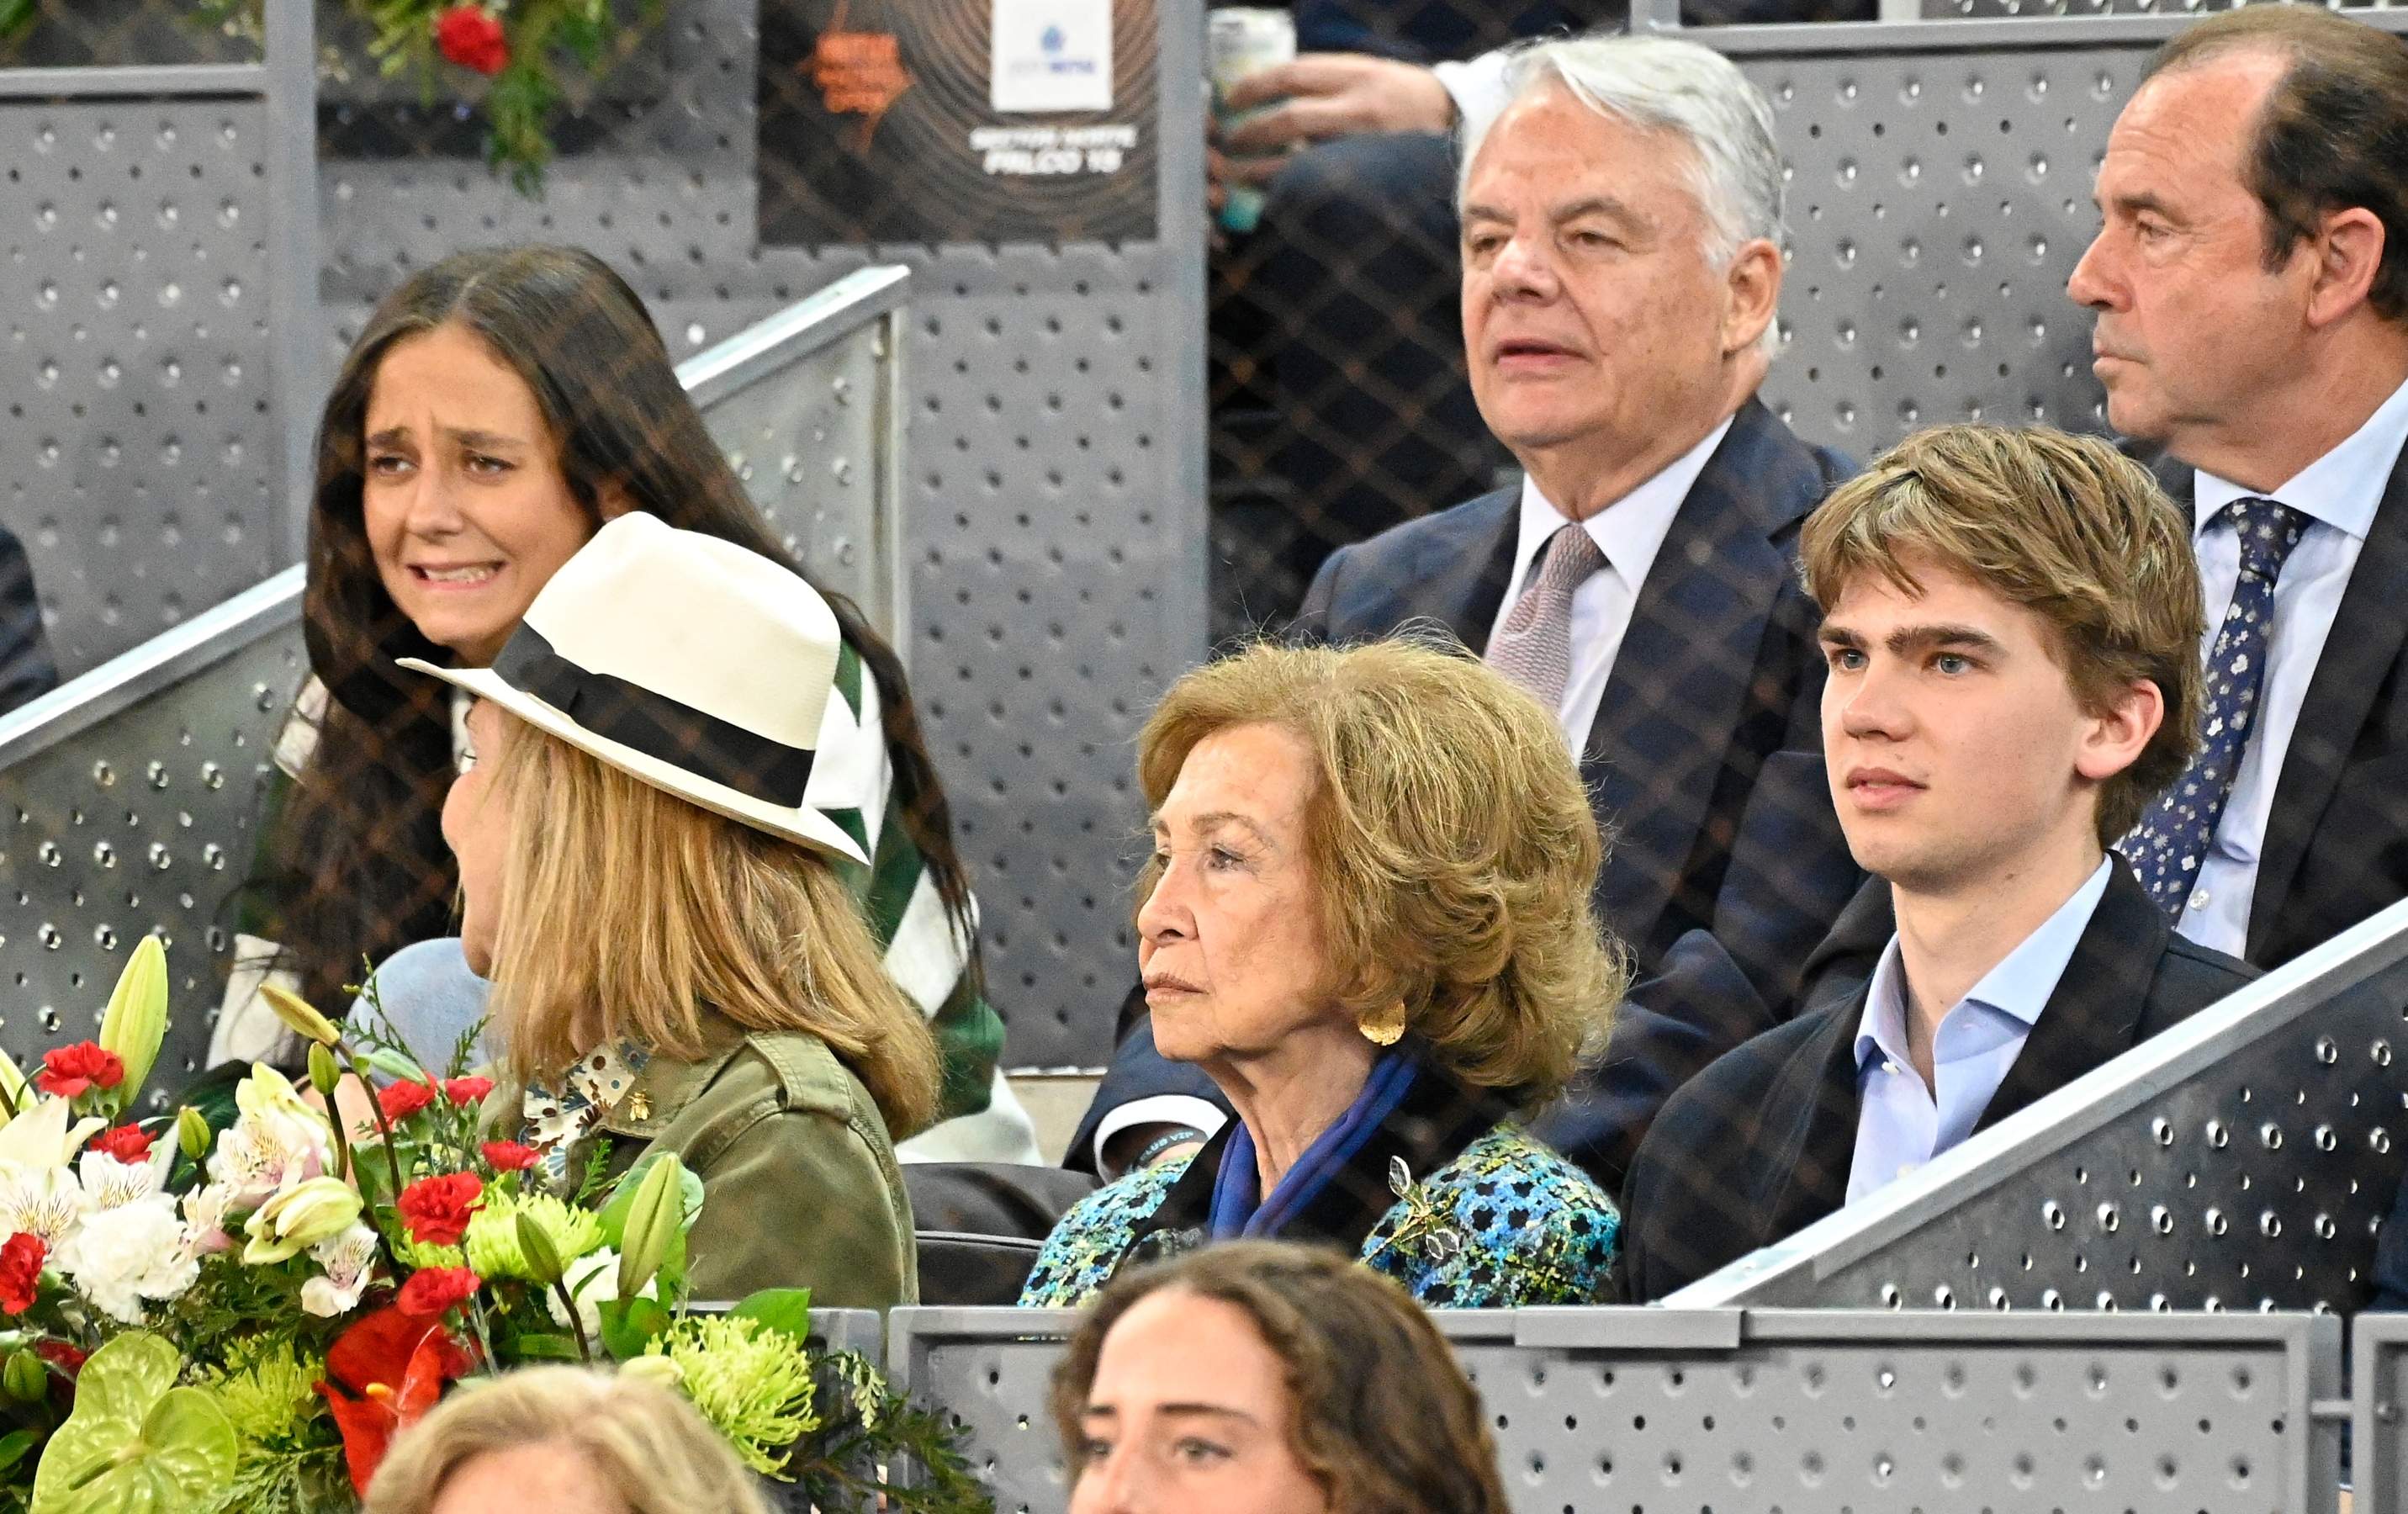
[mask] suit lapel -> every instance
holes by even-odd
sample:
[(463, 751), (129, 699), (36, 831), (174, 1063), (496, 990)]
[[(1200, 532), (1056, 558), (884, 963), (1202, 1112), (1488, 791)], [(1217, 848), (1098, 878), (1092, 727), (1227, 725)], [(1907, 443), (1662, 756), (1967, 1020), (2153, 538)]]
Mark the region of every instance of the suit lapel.
[(2028, 1039), (1973, 1128), (1984, 1130), (2137, 1045), (2151, 987), (2171, 934), (2167, 920), (2120, 858), (2114, 858), (2110, 883)]
[(2398, 463), (2356, 563), (2307, 693), (2279, 775), (2254, 887), (2246, 955), (2253, 962), (2262, 961), (2318, 822), (2328, 807), (2376, 695), (2408, 638), (2408, 621), (2398, 603), (2401, 583), (2408, 582), (2408, 452)]
[(1602, 912), (1623, 936), (1644, 950), (1687, 869), (1727, 748), (1740, 728), (1771, 608), (1792, 567), (1772, 536), (1817, 503), (1822, 477), (1813, 456), (1756, 400), (1745, 405), (1683, 502), (1641, 590), (1582, 757), (1582, 773), (1613, 828), (1611, 857), (1598, 884)]
[(1843, 1206), (1854, 1153), (1858, 1107), (1856, 1030), (1862, 1018), (1867, 990), (1861, 987), (1845, 1000), (1824, 1010), (1825, 1021), (1792, 1059), (1766, 1100), (1765, 1108), (1786, 1110), (1786, 1128), (1768, 1132), (1762, 1149), (1775, 1183), (1759, 1211), (1767, 1220), (1765, 1231), (1754, 1240), (1759, 1246), (1794, 1234)]
[(1483, 652), (1515, 564), (1521, 488), (1517, 485), (1473, 501), (1450, 513), (1445, 529), (1428, 531), (1416, 558), (1398, 585), (1399, 594), (1389, 619), (1392, 628), (1424, 617), (1442, 621), (1467, 648)]

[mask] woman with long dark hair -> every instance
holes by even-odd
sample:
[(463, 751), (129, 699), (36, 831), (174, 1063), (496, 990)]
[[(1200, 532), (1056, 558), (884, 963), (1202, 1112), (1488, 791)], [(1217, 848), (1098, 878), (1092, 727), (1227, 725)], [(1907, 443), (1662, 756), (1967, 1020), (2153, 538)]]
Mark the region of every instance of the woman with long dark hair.
[[(311, 675), (282, 739), (259, 864), (245, 895), (244, 940), (212, 1052), (257, 1054), (260, 1016), (247, 993), (264, 968), (293, 974), (306, 997), (332, 1007), (367, 962), (450, 933), (457, 875), (437, 828), (443, 794), (467, 756), (460, 699), (442, 685), (399, 669), (399, 658), (479, 666), (497, 650), (550, 576), (609, 517), (638, 510), (746, 548), (805, 573), (752, 502), (677, 380), (669, 355), (640, 297), (601, 260), (576, 249), (532, 246), (457, 253), (418, 273), (376, 307), (337, 377), (321, 421), (304, 616)], [(996, 1072), (1003, 1027), (982, 995), (975, 947), (975, 904), (951, 835), (950, 813), (896, 652), (842, 594), (824, 593), (864, 670), (857, 739), (824, 733), (823, 782), (848, 781), (853, 803), (829, 807), (853, 827), (871, 864), (847, 875), (892, 974), (930, 1018), (942, 1055), (941, 1117), (984, 1116), (972, 1125), (940, 1125), (906, 1155), (1035, 1159), (1028, 1123)]]

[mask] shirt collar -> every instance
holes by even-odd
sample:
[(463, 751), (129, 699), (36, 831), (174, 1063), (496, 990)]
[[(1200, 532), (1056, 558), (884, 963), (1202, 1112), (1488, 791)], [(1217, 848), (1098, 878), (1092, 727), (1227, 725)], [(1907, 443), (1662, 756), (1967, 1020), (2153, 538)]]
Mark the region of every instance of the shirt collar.
[[(2112, 878), (2114, 859), (2111, 854), (2054, 913), (1975, 983), (1960, 1003), (1977, 1003), (2018, 1021), (2028, 1030), (2035, 1025), (2058, 983)], [(1905, 983), (1899, 939), (1894, 933), (1871, 977), (1855, 1041), (1856, 1063), (1860, 1072), (1878, 1056), (1904, 1064), (1907, 1061)]]
[[(1623, 582), (1635, 591), (1644, 580), (1682, 504), (1733, 422), (1727, 417), (1692, 449), (1607, 507), (1595, 512), (1583, 524)], [(1516, 560), (1521, 578), (1526, 582), (1535, 556), (1569, 519), (1526, 473), (1521, 495)]]
[(2272, 497), (2362, 542), (2368, 534), (2390, 476), (2408, 439), (2408, 383), (2401, 384), (2354, 434), (2268, 495), (2262, 496), (2200, 468), (2195, 476), (2195, 535), (2202, 535), (2229, 504), (2244, 497)]

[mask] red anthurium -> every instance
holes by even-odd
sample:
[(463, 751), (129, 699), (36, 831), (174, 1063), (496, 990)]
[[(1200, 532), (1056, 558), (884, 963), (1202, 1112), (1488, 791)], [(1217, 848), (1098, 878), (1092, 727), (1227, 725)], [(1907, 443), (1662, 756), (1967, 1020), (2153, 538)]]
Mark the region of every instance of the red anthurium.
[(442, 1327), (440, 1317), (412, 1318), (392, 1306), (368, 1314), (337, 1338), (328, 1354), (328, 1369), (335, 1381), (318, 1383), (343, 1440), (347, 1464), (356, 1493), (365, 1495), (394, 1438), (431, 1409), (448, 1383), (467, 1372), (472, 1358)]
[(45, 1053), (42, 1070), (36, 1073), (35, 1082), (41, 1092), (71, 1100), (94, 1088), (109, 1091), (123, 1081), (124, 1070), (122, 1061), (117, 1054), (104, 1050), (95, 1042), (86, 1041)]

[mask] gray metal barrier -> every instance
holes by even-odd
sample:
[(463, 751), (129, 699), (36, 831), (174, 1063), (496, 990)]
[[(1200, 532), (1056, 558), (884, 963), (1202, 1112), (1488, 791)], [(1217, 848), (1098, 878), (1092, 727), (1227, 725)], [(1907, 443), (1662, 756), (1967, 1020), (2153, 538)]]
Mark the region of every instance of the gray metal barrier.
[(298, 557), (310, 425), (318, 398), (311, 8), (304, 4), (269, 7), (264, 60), (243, 64), (0, 68), (0, 142), (6, 142), (8, 228), (0, 272), (0, 307), (7, 311), (7, 417), (0, 423), (0, 517), (26, 546), (61, 675), (71, 678), (251, 586)]
[(2376, 1238), (2401, 1188), (2408, 1100), (2394, 1056), (2408, 1041), (2408, 902), (2385, 911), (1943, 1154), (1915, 1174), (1670, 1296), (1672, 1307), (1801, 1306), (1990, 1309), (2358, 1309), (2368, 1297)]
[[(302, 569), (294, 566), (0, 719), (0, 973), (10, 974), (8, 1008), (0, 1012), (0, 1044), (22, 1064), (92, 1034), (126, 952), (141, 935), (157, 932), (169, 942), (173, 1016), (156, 1100), (203, 1056), (230, 946), (233, 895), (252, 866), (255, 820), (275, 738), (307, 667), (299, 623)], [(853, 274), (681, 366), (679, 373), (763, 510), (825, 584), (852, 594), (890, 636), (903, 614), (898, 364), (911, 276), (905, 269), (879, 267)]]
[[(1528, 1511), (1783, 1510), (1783, 1514), (1923, 1508), (2281, 1510), (2307, 1514), (2334, 1507), (2343, 1423), (2340, 1321), (2312, 1315), (2001, 1318), (1825, 1310), (1528, 1309), (1434, 1314), (1485, 1401), (1513, 1507)], [(1062, 1311), (897, 1309), (889, 1316), (888, 1371), (900, 1388), (958, 1418), (1004, 1512), (1059, 1510), (1067, 1502), (1058, 1440), (1045, 1405), (1050, 1374), (1076, 1315)]]
[(2408, 1411), (2408, 1315), (2366, 1315), (2356, 1321), (2351, 1335), (2352, 1478), (2355, 1500), (2353, 1514), (2401, 1514), (2408, 1509), (2408, 1433), (2403, 1433), (2403, 1411)]

